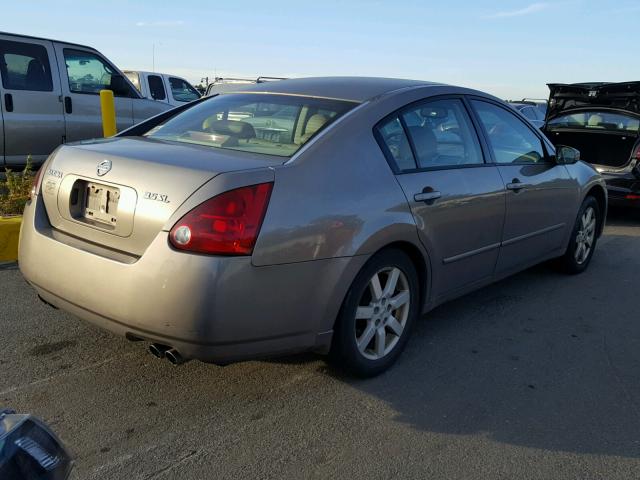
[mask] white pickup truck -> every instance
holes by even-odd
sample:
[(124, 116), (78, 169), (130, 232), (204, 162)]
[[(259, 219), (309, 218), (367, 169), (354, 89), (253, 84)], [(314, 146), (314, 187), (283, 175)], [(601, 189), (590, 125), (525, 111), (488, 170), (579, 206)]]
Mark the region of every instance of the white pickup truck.
[(178, 106), (200, 98), (200, 94), (188, 81), (183, 78), (172, 75), (160, 73), (141, 71), (125, 70), (124, 73), (132, 83), (145, 98), (166, 103), (173, 106)]
[(99, 91), (103, 89), (114, 91), (118, 132), (139, 122), (169, 109), (170, 105), (152, 101), (143, 97), (116, 66), (98, 51), (87, 46), (21, 35), (0, 32), (0, 171), (5, 166), (17, 167), (25, 164), (28, 155), (36, 165), (42, 163), (59, 144), (103, 136)]

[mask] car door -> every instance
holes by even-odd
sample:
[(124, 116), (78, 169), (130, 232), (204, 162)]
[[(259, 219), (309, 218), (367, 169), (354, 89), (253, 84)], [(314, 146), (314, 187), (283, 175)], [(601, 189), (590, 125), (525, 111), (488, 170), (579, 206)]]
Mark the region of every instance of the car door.
[(64, 139), (64, 119), (60, 97), (61, 90), (59, 75), (51, 42), (43, 40), (19, 39), (5, 35), (0, 35), (0, 91), (4, 129), (3, 141), (4, 145), (3, 153), (6, 165), (24, 165), (29, 155), (34, 163), (41, 163)]
[(554, 253), (560, 254), (566, 237), (567, 229), (572, 228), (577, 189), (565, 166), (556, 164), (546, 148), (542, 136), (507, 108), (485, 99), (477, 98), (470, 101), (477, 116), (489, 146), (493, 160), (496, 164), (507, 189), (506, 200), (506, 212), (502, 242), (496, 273), (501, 274), (516, 271), (536, 263)]
[(433, 296), (437, 300), (491, 279), (498, 256), (505, 211), (505, 188), (497, 168), (485, 161), (480, 141), (462, 97), (445, 97), (413, 104), (390, 116), (377, 125), (376, 135), (397, 175), (397, 179), (405, 193), (416, 222), (420, 238), (429, 252), (433, 274)]
[(101, 110), (99, 92), (104, 89), (114, 91), (117, 126), (118, 132), (133, 125), (133, 113), (132, 98), (139, 98), (134, 90), (114, 66), (94, 50), (89, 49), (78, 46), (69, 46), (55, 42), (56, 54), (61, 63), (61, 71), (62, 89), (64, 97), (64, 112), (66, 124), (66, 138), (69, 142), (103, 136)]

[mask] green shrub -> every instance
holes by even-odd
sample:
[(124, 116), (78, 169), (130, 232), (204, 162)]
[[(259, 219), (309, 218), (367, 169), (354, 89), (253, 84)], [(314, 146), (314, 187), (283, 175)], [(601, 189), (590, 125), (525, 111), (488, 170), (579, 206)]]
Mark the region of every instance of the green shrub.
[(22, 172), (14, 172), (9, 169), (6, 169), (5, 179), (0, 178), (0, 216), (17, 215), (21, 215), (29, 198), (35, 173), (32, 168), (32, 163), (30, 155), (27, 159), (27, 164)]

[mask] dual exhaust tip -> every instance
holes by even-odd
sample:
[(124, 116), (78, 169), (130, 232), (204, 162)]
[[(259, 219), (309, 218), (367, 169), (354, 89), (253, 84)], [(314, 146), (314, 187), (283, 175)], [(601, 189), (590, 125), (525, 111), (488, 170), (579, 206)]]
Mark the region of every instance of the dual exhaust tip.
[(166, 358), (170, 363), (176, 366), (180, 365), (186, 362), (187, 360), (183, 358), (181, 354), (175, 349), (169, 346), (164, 345), (155, 343), (152, 343), (149, 347), (149, 352), (158, 359), (162, 359)]

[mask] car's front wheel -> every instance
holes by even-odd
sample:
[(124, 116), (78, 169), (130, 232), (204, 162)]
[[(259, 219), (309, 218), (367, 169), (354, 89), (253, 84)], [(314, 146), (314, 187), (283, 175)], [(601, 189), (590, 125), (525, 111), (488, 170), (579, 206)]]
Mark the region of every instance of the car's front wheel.
[(597, 201), (592, 196), (588, 196), (584, 201), (579, 211), (569, 244), (564, 256), (560, 258), (560, 263), (564, 270), (568, 273), (574, 274), (583, 272), (588, 266), (594, 253), (598, 237), (598, 232), (602, 219), (600, 209)]
[(330, 357), (334, 363), (356, 375), (367, 377), (380, 374), (394, 363), (406, 344), (411, 326), (419, 314), (420, 308), (418, 276), (415, 268), (409, 257), (400, 250), (390, 249), (376, 254), (361, 270), (348, 291), (336, 323)]

